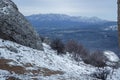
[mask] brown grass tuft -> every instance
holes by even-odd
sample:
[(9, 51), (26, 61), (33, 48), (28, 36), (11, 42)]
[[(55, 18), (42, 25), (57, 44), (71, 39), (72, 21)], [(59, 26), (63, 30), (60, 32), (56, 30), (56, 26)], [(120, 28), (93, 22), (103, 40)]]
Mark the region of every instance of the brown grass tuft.
[(48, 70), (50, 69), (44, 68), (40, 68), (37, 70), (28, 70), (29, 73), (33, 73), (34, 75), (41, 74), (44, 76), (48, 76), (55, 75), (59, 74), (62, 75), (65, 73), (61, 71)]
[(24, 74), (25, 72), (25, 68), (20, 66), (14, 66), (7, 64), (13, 60), (5, 59), (0, 59), (0, 69), (9, 71), (10, 73), (15, 72), (17, 74)]
[(22, 64), (24, 65), (24, 67), (20, 66), (16, 66), (10, 65), (8, 63), (13, 61), (14, 60), (4, 59), (0, 59), (0, 69), (9, 71), (10, 73), (15, 72), (16, 74), (20, 74), (33, 73), (34, 76), (39, 75), (39, 74), (45, 76), (49, 76), (59, 74), (61, 75), (64, 74), (62, 71), (54, 71), (46, 68), (42, 68), (40, 67), (39, 69), (35, 70), (26, 70), (25, 67), (34, 67), (31, 63)]

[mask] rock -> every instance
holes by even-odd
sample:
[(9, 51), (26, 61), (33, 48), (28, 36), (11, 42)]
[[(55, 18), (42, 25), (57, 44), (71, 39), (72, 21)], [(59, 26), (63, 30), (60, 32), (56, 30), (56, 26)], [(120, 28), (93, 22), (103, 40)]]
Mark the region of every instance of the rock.
[(104, 55), (107, 59), (106, 64), (109, 66), (115, 66), (113, 67), (118, 66), (120, 59), (119, 58), (114, 52), (110, 51), (104, 51)]
[(104, 54), (109, 61), (114, 62), (118, 62), (119, 60), (119, 58), (114, 52), (110, 51), (104, 51)]
[(12, 52), (17, 53), (18, 53), (18, 50), (12, 46), (7, 47), (6, 45), (6, 47), (7, 49)]
[(0, 0), (0, 38), (2, 38), (6, 40), (10, 40), (23, 45), (36, 49), (40, 50), (43, 49), (41, 40), (39, 36), (35, 30), (34, 30), (32, 26), (26, 19), (19, 11), (16, 5), (10, 0)]

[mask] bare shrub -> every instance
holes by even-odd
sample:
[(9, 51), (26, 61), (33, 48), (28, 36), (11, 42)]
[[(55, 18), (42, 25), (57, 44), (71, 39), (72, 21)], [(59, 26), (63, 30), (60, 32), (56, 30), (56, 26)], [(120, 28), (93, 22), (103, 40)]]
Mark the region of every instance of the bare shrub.
[(77, 52), (78, 44), (78, 43), (73, 40), (69, 40), (71, 41), (68, 41), (65, 47), (67, 52), (74, 53), (72, 52)]
[(79, 58), (85, 59), (88, 54), (88, 51), (82, 46), (84, 45), (82, 45), (77, 42), (73, 40), (71, 40), (66, 44), (65, 49), (67, 52), (72, 53), (75, 60), (78, 61), (81, 59)]
[(94, 51), (96, 52), (91, 53), (85, 48), (84, 47), (84, 46), (73, 40), (71, 40), (66, 44), (65, 49), (65, 51), (71, 53), (72, 53), (73, 57), (76, 61), (80, 61), (81, 58), (86, 64), (90, 64), (96, 67), (105, 67), (106, 65), (106, 58), (103, 53), (104, 52), (98, 51)]
[(40, 35), (39, 36), (42, 42), (44, 42), (45, 37), (44, 37)]
[(55, 50), (57, 50), (58, 54), (62, 54), (66, 52), (70, 52), (68, 53), (72, 54), (73, 58), (77, 61), (80, 61), (81, 59), (87, 64), (94, 65), (92, 66), (99, 67), (103, 67), (108, 66), (106, 64), (106, 60), (107, 60), (103, 53), (104, 52), (98, 51), (94, 51), (96, 52), (91, 53), (85, 48), (84, 47), (84, 46), (77, 42), (73, 40), (68, 41), (65, 46), (64, 43), (59, 39), (58, 38), (54, 39), (51, 43), (51, 48)]
[(106, 65), (106, 58), (103, 53), (103, 52), (100, 51), (96, 51), (92, 53), (85, 59), (87, 60), (84, 60), (85, 63), (90, 64), (96, 67), (105, 67)]
[(65, 47), (64, 44), (60, 39), (57, 38), (55, 39), (51, 42), (51, 45), (50, 45), (52, 49), (57, 50), (58, 54), (64, 54)]
[(40, 35), (39, 36), (42, 42), (47, 44), (50, 45), (51, 43), (51, 39), (48, 37), (44, 37)]

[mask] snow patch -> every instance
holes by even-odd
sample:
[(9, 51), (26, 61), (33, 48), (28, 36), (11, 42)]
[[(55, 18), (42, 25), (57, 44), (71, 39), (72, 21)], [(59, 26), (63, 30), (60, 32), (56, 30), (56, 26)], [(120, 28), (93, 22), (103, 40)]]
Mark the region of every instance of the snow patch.
[(109, 61), (114, 62), (118, 62), (119, 60), (119, 58), (114, 52), (110, 51), (104, 51), (104, 55), (106, 56)]

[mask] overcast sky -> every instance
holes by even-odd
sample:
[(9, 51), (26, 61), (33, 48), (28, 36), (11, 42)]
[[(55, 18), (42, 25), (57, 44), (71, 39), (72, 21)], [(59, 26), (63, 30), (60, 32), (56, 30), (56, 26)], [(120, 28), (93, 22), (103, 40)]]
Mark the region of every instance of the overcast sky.
[(20, 11), (26, 16), (26, 15), (37, 14), (55, 13), (62, 14), (66, 14), (76, 16), (86, 16), (90, 17), (95, 16), (99, 17), (103, 19), (112, 20), (116, 20), (117, 18), (117, 0), (13, 0), (17, 5)]

